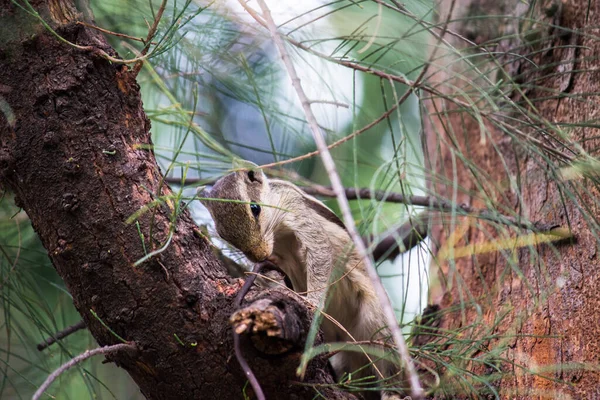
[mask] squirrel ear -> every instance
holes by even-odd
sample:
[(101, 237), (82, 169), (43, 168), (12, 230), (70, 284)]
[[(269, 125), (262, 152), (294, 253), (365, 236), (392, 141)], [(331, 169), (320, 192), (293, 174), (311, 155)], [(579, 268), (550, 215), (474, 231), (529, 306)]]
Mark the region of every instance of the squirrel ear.
[(248, 169), (246, 173), (250, 183), (255, 182), (261, 183), (262, 185), (265, 180), (266, 176), (262, 170), (258, 169)]
[(245, 172), (250, 182), (257, 182), (261, 183), (265, 182), (266, 176), (262, 170), (258, 165), (250, 161), (245, 160), (235, 158), (237, 159), (233, 159), (232, 164), (234, 170), (240, 170)]
[(261, 182), (265, 182), (264, 181), (266, 178), (266, 176), (263, 170), (258, 168), (255, 168), (254, 170), (256, 175), (257, 173), (261, 178)]

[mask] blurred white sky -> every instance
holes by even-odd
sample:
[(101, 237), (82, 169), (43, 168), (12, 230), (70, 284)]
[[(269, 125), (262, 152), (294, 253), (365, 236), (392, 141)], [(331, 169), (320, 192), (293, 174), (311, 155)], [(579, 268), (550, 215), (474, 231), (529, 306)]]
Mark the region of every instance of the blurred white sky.
[[(319, 123), (335, 132), (339, 132), (352, 122), (353, 113), (352, 106), (354, 100), (359, 106), (363, 101), (363, 83), (360, 74), (355, 75), (351, 69), (328, 62), (309, 54), (300, 55), (288, 45), (288, 50), (293, 58), (304, 89), (311, 100), (327, 100), (348, 104), (348, 109), (327, 104), (313, 104), (312, 108)], [(393, 262), (385, 262), (377, 268), (400, 319), (400, 310), (404, 310), (403, 322), (408, 322), (426, 306), (429, 281), (428, 275), (430, 258), (427, 242), (400, 256)], [(279, 26), (282, 32), (287, 32), (310, 21), (311, 23), (294, 32), (294, 39), (336, 37), (342, 34), (331, 22), (331, 18), (315, 18), (330, 11), (329, 1), (317, 0), (266, 0), (274, 19)], [(264, 42), (260, 46), (273, 46), (268, 32), (247, 13), (237, 0), (218, 0), (216, 4), (221, 13), (237, 23), (250, 35)], [(304, 116), (296, 94), (287, 75), (283, 73), (274, 98), (283, 111), (304, 121)], [(336, 43), (332, 41), (320, 45), (319, 51), (331, 52)], [(211, 221), (208, 213), (203, 210), (196, 210), (196, 216), (203, 221)], [(248, 1), (248, 5), (260, 14), (260, 8), (255, 1)], [(347, 25), (342, 28), (347, 33), (355, 28)], [(355, 82), (354, 87), (347, 82)], [(234, 125), (229, 129), (238, 129)], [(418, 106), (413, 108), (418, 113)]]
[[(305, 53), (299, 54), (292, 47), (288, 46), (289, 53), (295, 63), (297, 72), (309, 100), (333, 101), (349, 105), (345, 108), (330, 104), (313, 104), (312, 109), (321, 126), (334, 131), (339, 131), (352, 122), (353, 113), (352, 106), (353, 101), (360, 105), (363, 100), (363, 83), (360, 76), (356, 76), (354, 87), (347, 82), (353, 82), (353, 71), (345, 67), (325, 62), (319, 57)], [(342, 35), (338, 28), (332, 25), (329, 18), (316, 18), (331, 11), (330, 6), (323, 6), (331, 1), (313, 0), (276, 0), (267, 1), (276, 25), (285, 24), (279, 28), (284, 32), (288, 32), (296, 27), (303, 26), (301, 30), (294, 32), (294, 38), (334, 37)], [(264, 39), (266, 45), (271, 46), (272, 42), (265, 29), (256, 22), (244, 9), (237, 0), (219, 0), (218, 4), (224, 15), (240, 24), (250, 35)], [(281, 110), (297, 117), (304, 119), (300, 103), (288, 77), (281, 80), (280, 93), (275, 99)], [(338, 44), (332, 41), (320, 44), (316, 48), (325, 53), (331, 52)], [(248, 6), (256, 10), (260, 15), (260, 9), (256, 1), (248, 1)]]

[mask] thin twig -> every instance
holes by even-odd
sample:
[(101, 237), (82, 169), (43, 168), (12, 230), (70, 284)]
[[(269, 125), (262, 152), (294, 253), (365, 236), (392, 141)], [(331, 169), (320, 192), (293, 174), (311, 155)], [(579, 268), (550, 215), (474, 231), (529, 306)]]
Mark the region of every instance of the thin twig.
[[(294, 66), (288, 54), (282, 39), (273, 20), (269, 9), (264, 0), (258, 0), (264, 20), (281, 57), (302, 106), (306, 118), (311, 130), (322, 160), (329, 177), (344, 219), (345, 224), (361, 259), (363, 260), (381, 304), (386, 321), (404, 365), (405, 371), (408, 377), (413, 399), (418, 400), (424, 398), (424, 392), (420, 383), (403, 336), (400, 330), (391, 304), (375, 268), (369, 257), (365, 246), (356, 229), (348, 200), (345, 195), (345, 191), (326, 143), (315, 117), (311, 109), (310, 102), (304, 91)], [(240, 0), (241, 5), (245, 6), (244, 1)]]
[[(156, 33), (158, 26), (164, 12), (166, 6), (167, 0), (163, 0), (159, 9), (155, 17), (153, 24), (150, 28), (146, 39), (144, 47), (140, 53), (142, 57), (146, 56), (150, 47), (152, 43), (153, 38)], [(143, 64), (143, 60), (139, 60), (135, 65), (132, 72), (134, 77), (138, 74), (141, 69)]]
[[(112, 31), (99, 27), (98, 26), (81, 21), (77, 21), (77, 25), (82, 25), (99, 31), (103, 33), (118, 37), (120, 37), (132, 40), (141, 42), (146, 43), (145, 39), (121, 33)], [(151, 44), (155, 45), (158, 43), (154, 42), (151, 42)]]
[[(240, 343), (240, 335), (233, 329), (234, 348), (237, 360), (244, 373), (251, 385), (258, 400), (265, 400), (265, 396), (259, 383), (251, 368), (245, 359), (241, 350)], [(254, 282), (265, 266), (275, 266), (268, 261), (265, 262), (257, 263), (254, 267), (252, 273), (246, 279), (236, 298), (235, 303), (236, 308), (239, 309), (245, 296), (249, 291)]]
[[(370, 129), (386, 119), (403, 103), (411, 92), (408, 89), (404, 96), (388, 110), (379, 116), (379, 117), (363, 127), (342, 138), (325, 147), (329, 150), (336, 147), (352, 139)], [(321, 151), (317, 150), (315, 151), (309, 152), (299, 156), (284, 160), (267, 164), (261, 165), (261, 169), (284, 165), (304, 160), (319, 155)]]
[(37, 345), (37, 350), (42, 351), (53, 344), (62, 339), (72, 334), (73, 333), (86, 328), (85, 320), (81, 320), (76, 323), (62, 330), (57, 332), (52, 336), (47, 338), (42, 342)]
[[(288, 35), (281, 36), (289, 43), (298, 48), (322, 59), (358, 71), (376, 76), (389, 81), (393, 81), (404, 84), (415, 89), (420, 89), (436, 97), (439, 97), (467, 110), (475, 109), (475, 104), (471, 104), (463, 100), (445, 94), (438, 89), (421, 82), (412, 81), (406, 77), (392, 74), (377, 69), (370, 65), (366, 66), (355, 62), (325, 54), (292, 38)], [(502, 123), (495, 111), (486, 111), (478, 107), (475, 112), (480, 116), (485, 118), (495, 123)], [(259, 24), (268, 29), (266, 21), (262, 18), (252, 9), (240, 0), (239, 1), (244, 8)], [(540, 141), (528, 135), (521, 135), (526, 139), (534, 143), (539, 145)], [(575, 158), (562, 153), (556, 154), (569, 162)], [(286, 159), (283, 163), (292, 162)], [(447, 31), (447, 28), (442, 28), (443, 32)], [(442, 37), (436, 34), (436, 37), (440, 38)], [(316, 155), (312, 152), (310, 156)], [(292, 161), (299, 161), (297, 158)], [(541, 146), (547, 150), (546, 146)], [(558, 151), (552, 151), (554, 154)], [(445, 45), (448, 42), (444, 41)], [(271, 166), (275, 164), (268, 164)]]
[(348, 104), (332, 100), (310, 100), (311, 104), (328, 104), (348, 109), (349, 107), (349, 105)]
[(147, 54), (141, 57), (137, 57), (133, 59), (121, 59), (113, 57), (100, 48), (93, 46), (82, 46), (71, 42), (60, 35), (45, 21), (29, 2), (25, 2), (25, 11), (34, 17), (53, 35), (60, 41), (73, 47), (79, 50), (86, 51), (99, 56), (115, 64), (128, 64), (144, 60), (151, 55)]
[[(387, 192), (379, 190), (373, 190), (366, 188), (346, 188), (345, 193), (348, 200), (371, 199), (379, 201), (426, 207), (430, 210), (435, 211), (460, 213), (465, 216), (472, 215), (493, 222), (505, 225), (513, 226), (518, 228), (531, 230), (535, 232), (547, 232), (557, 227), (557, 224), (546, 223), (542, 221), (530, 222), (513, 217), (498, 213), (492, 210), (475, 208), (466, 204), (456, 205), (448, 201), (438, 199), (432, 196), (411, 195), (407, 196), (403, 194), (395, 192)], [(310, 187), (301, 187), (307, 194), (325, 197), (336, 197), (335, 191), (331, 187), (319, 186), (315, 185)]]
[(44, 382), (32, 397), (32, 400), (38, 400), (55, 380), (63, 373), (67, 370), (85, 360), (91, 357), (99, 354), (103, 354), (105, 355), (117, 352), (121, 350), (136, 350), (137, 348), (134, 343), (122, 343), (113, 345), (101, 347), (94, 349), (85, 351), (85, 352), (75, 357), (55, 370)]
[[(344, 188), (345, 197), (349, 200), (365, 200), (370, 199), (383, 202), (394, 203), (424, 207), (431, 211), (447, 212), (456, 213), (464, 217), (473, 216), (488, 221), (517, 228), (530, 230), (537, 233), (549, 232), (558, 227), (556, 224), (543, 221), (528, 221), (501, 213), (491, 209), (486, 209), (478, 208), (465, 204), (456, 205), (448, 201), (437, 198), (433, 196), (413, 195), (407, 195), (396, 192), (388, 192), (381, 190), (372, 190), (368, 188)], [(335, 191), (330, 187), (319, 185), (313, 185), (309, 186), (298, 186), (306, 193), (314, 196), (329, 197), (331, 198), (336, 197)], [(184, 185), (191, 185), (201, 183), (207, 185), (211, 185), (215, 181), (189, 178), (185, 180)], [(172, 184), (181, 184), (181, 178), (165, 178), (165, 182)]]

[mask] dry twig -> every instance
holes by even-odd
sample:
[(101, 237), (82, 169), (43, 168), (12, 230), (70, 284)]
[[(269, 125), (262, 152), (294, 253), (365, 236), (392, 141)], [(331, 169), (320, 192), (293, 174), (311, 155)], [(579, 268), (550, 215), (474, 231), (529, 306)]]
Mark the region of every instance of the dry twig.
[(75, 357), (55, 370), (44, 382), (32, 397), (32, 400), (39, 400), (40, 398), (53, 382), (57, 378), (64, 372), (72, 367), (93, 356), (100, 354), (106, 355), (123, 350), (136, 350), (135, 344), (131, 343), (120, 343), (114, 345), (101, 347), (94, 349), (85, 351), (85, 352)]
[[(145, 41), (145, 45), (140, 54), (140, 58), (145, 57), (152, 43), (152, 39), (156, 33), (158, 26), (164, 12), (166, 6), (167, 0), (163, 0), (159, 9), (155, 17), (153, 24), (149, 29), (147, 37)], [(143, 63), (143, 59), (140, 59), (135, 65), (133, 69), (133, 76), (137, 76), (142, 67)]]
[(62, 339), (72, 334), (73, 333), (86, 328), (85, 320), (81, 320), (76, 323), (62, 330), (57, 332), (52, 336), (47, 338), (42, 342), (37, 345), (37, 350), (42, 351), (53, 344)]
[[(344, 188), (345, 197), (349, 200), (365, 200), (370, 199), (383, 202), (396, 203), (424, 207), (431, 211), (455, 213), (461, 216), (471, 216), (495, 223), (538, 232), (548, 232), (558, 227), (557, 224), (540, 221), (529, 221), (516, 217), (500, 213), (495, 210), (474, 207), (467, 204), (454, 204), (448, 201), (433, 196), (415, 195), (407, 195), (396, 192), (389, 192), (381, 190), (373, 190), (369, 188)], [(331, 198), (336, 197), (335, 191), (330, 187), (315, 184), (308, 186), (299, 186), (304, 192), (310, 195)], [(186, 179), (184, 183), (188, 185), (200, 184), (209, 185), (215, 181), (196, 179)], [(165, 183), (181, 185), (181, 179), (179, 178), (165, 178)]]
[[(146, 43), (145, 39), (125, 34), (108, 30), (95, 25), (91, 24), (81, 21), (77, 21), (77, 25), (82, 25), (99, 31), (106, 34), (118, 37), (120, 37), (132, 40), (141, 42)], [(156, 45), (157, 43), (155, 42), (151, 42), (151, 44)]]
[[(518, 228), (531, 230), (535, 232), (548, 232), (558, 227), (556, 224), (539, 221), (531, 222), (514, 217), (499, 213), (493, 210), (476, 208), (466, 204), (457, 205), (445, 200), (439, 199), (433, 196), (409, 195), (408, 196), (401, 193), (373, 190), (366, 188), (354, 189), (356, 188), (345, 188), (346, 197), (350, 200), (367, 199), (372, 199), (380, 201), (425, 207), (432, 211), (449, 212), (464, 216), (474, 216), (489, 221)], [(325, 197), (335, 197), (335, 193), (332, 188), (323, 186), (301, 187), (307, 194)]]
[[(304, 91), (294, 66), (288, 54), (282, 39), (271, 16), (270, 10), (264, 0), (258, 0), (265, 23), (279, 52), (301, 104), (310, 127), (322, 160), (329, 177), (344, 219), (345, 224), (357, 250), (364, 262), (370, 278), (381, 303), (388, 327), (393, 337), (410, 383), (412, 397), (417, 400), (425, 397), (413, 364), (404, 338), (398, 326), (392, 306), (373, 264), (368, 256), (366, 248), (356, 229), (348, 201), (345, 195), (345, 191), (336, 169), (335, 164), (311, 108), (311, 104)], [(246, 9), (250, 8), (241, 0), (240, 4)]]
[[(256, 396), (258, 400), (265, 400), (265, 396), (259, 383), (251, 368), (245, 359), (241, 350), (240, 343), (240, 335), (233, 329), (234, 348), (236, 357)], [(269, 261), (255, 264), (251, 275), (247, 277), (242, 287), (238, 293), (235, 302), (236, 308), (239, 309), (245, 296), (248, 292), (256, 279), (266, 265), (271, 264)]]

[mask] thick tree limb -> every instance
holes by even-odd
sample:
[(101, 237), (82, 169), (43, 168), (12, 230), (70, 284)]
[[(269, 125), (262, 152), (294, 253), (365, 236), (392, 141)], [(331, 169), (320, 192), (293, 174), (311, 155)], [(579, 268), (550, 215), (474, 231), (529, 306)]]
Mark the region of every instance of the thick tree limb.
[[(422, 214), (404, 223), (392, 233), (386, 236), (377, 243), (371, 252), (373, 257), (376, 262), (384, 260), (393, 260), (403, 251), (408, 251), (420, 243), (427, 237), (428, 231), (428, 219), (426, 214)], [(85, 322), (82, 320), (65, 329), (58, 332), (53, 336), (46, 339), (36, 347), (40, 351), (46, 349), (47, 347), (79, 330), (86, 328)], [(215, 256), (226, 266), (229, 275), (236, 277), (242, 277), (244, 268), (231, 259), (227, 257), (221, 252), (216, 252)], [(250, 279), (257, 276), (258, 272), (254, 272), (246, 280), (243, 287), (238, 294), (236, 301), (238, 308), (241, 303), (240, 295), (247, 293), (255, 279)], [(285, 282), (286, 286), (291, 287), (291, 283), (287, 277), (280, 271), (272, 270), (267, 272), (263, 272), (262, 275), (275, 275), (278, 279), (271, 277), (269, 279)], [(373, 241), (372, 239), (364, 239), (366, 245)], [(243, 290), (247, 286), (247, 290)]]
[[(134, 354), (123, 352), (113, 354), (114, 361), (131, 375), (148, 399), (202, 399), (208, 394), (214, 398), (240, 398), (246, 379), (233, 358), (233, 341), (228, 320), (235, 310), (233, 298), (240, 285), (230, 278), (205, 239), (195, 233), (197, 228), (187, 212), (178, 213), (175, 227), (170, 226), (175, 208), (165, 203), (157, 205), (153, 220), (146, 213), (137, 218), (148, 248), (160, 248), (170, 237), (170, 244), (164, 251), (135, 268), (134, 263), (146, 254), (136, 226), (125, 223), (128, 218), (154, 200), (170, 196), (176, 204), (176, 198), (168, 187), (160, 186), (161, 174), (152, 151), (142, 149), (140, 145), (150, 145), (150, 123), (143, 111), (138, 85), (127, 67), (112, 63), (85, 48), (92, 47), (117, 57), (100, 33), (76, 23), (80, 15), (69, 0), (30, 2), (59, 35), (85, 49), (66, 45), (42, 27), (39, 20), (24, 12), (10, 0), (0, 0), (0, 93), (14, 117), (0, 112), (0, 184), (15, 193), (16, 203), (25, 210), (88, 328), (102, 347), (119, 342), (111, 331), (136, 344), (139, 350)], [(258, 356), (251, 359), (268, 398), (312, 398), (316, 392), (308, 386), (294, 385), (298, 354), (291, 352), (280, 357), (265, 359)], [(328, 385), (334, 383), (325, 358), (313, 359), (303, 383)], [(303, 305), (290, 298), (286, 302), (296, 305), (285, 310), (296, 313), (305, 330), (312, 319)], [(324, 390), (328, 398), (351, 398), (329, 387)], [(281, 299), (286, 295), (266, 293), (266, 298)]]

